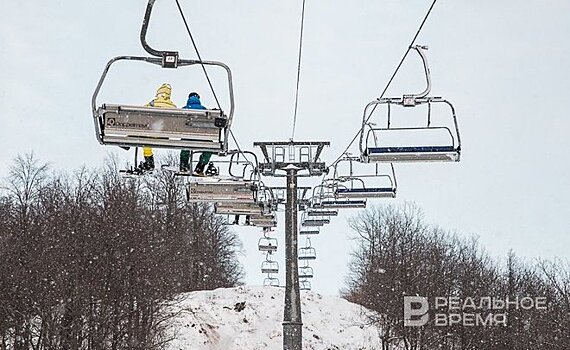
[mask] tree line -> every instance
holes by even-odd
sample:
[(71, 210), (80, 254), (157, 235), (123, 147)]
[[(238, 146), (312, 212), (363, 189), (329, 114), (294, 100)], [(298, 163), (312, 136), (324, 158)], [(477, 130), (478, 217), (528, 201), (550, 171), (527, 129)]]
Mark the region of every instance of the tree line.
[(159, 349), (167, 340), (168, 317), (163, 311), (177, 293), (239, 285), (244, 273), (235, 255), (241, 250), (239, 238), (225, 226), (209, 205), (186, 203), (181, 181), (165, 171), (151, 176), (126, 179), (119, 175), (116, 158), (110, 157), (102, 169), (81, 169), (71, 174), (53, 172), (32, 154), (17, 157), (10, 167), (8, 177), (1, 182), (0, 203), (0, 350), (86, 349), (90, 350), (125, 349)]
[[(563, 260), (538, 260), (531, 263), (518, 258), (512, 252), (503, 260), (491, 259), (474, 237), (465, 238), (425, 223), (420, 209), (411, 203), (398, 206), (375, 207), (364, 211), (351, 219), (350, 224), (357, 247), (352, 254), (346, 288), (343, 292), (347, 299), (362, 305), (373, 311), (367, 314), (367, 319), (380, 329), (382, 350), (396, 349), (417, 350), (441, 349), (458, 350), (498, 350), (548, 349), (557, 350), (570, 349), (570, 264)], [(434, 311), (433, 300), (428, 313), (430, 317), (426, 324), (420, 327), (404, 327), (403, 300), (405, 296), (437, 297), (458, 300), (482, 300), (488, 303), (478, 303), (477, 310), (454, 311), (449, 307)], [(478, 324), (458, 322), (445, 324), (437, 323), (435, 317), (438, 312), (445, 314), (457, 312), (463, 316), (467, 313), (481, 312), (483, 320), (491, 313), (502, 313), (506, 322), (499, 324), (485, 322)], [(545, 305), (539, 308), (517, 307), (515, 301), (525, 298), (543, 298)], [(501, 301), (511, 300), (511, 305), (498, 310), (489, 305), (489, 297)]]

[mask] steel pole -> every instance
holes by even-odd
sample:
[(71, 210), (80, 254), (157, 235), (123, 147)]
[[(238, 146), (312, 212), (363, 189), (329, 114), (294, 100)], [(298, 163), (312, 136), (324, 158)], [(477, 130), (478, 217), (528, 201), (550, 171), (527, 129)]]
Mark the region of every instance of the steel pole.
[(286, 270), (285, 300), (284, 305), (283, 332), (283, 350), (302, 350), (302, 324), (298, 269), (298, 257), (297, 214), (298, 210), (297, 195), (297, 168), (294, 169), (287, 169), (287, 199), (285, 215), (285, 230), (286, 258), (285, 262)]

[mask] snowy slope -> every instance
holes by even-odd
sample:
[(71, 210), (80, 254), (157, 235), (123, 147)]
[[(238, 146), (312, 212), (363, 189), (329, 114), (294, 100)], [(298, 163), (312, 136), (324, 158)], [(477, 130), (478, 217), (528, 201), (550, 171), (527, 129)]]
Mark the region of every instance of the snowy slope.
[[(243, 287), (189, 293), (182, 295), (171, 311), (177, 313), (170, 333), (175, 339), (168, 344), (167, 350), (190, 350), (237, 350), (282, 349), (282, 325), (284, 288), (247, 286)], [(301, 294), (303, 314), (303, 349), (322, 350), (351, 349), (366, 350), (379, 348), (378, 333), (374, 327), (365, 326), (364, 308), (337, 297), (322, 296), (314, 292), (303, 292)], [(242, 311), (238, 303), (244, 303)]]

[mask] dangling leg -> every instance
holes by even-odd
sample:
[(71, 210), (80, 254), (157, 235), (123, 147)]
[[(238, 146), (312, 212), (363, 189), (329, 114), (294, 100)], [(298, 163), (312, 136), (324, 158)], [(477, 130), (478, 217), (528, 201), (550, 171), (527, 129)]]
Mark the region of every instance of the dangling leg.
[(151, 171), (155, 169), (154, 158), (152, 148), (148, 147), (143, 147), (143, 152), (144, 158), (143, 169), (149, 171)]
[(211, 157), (212, 153), (210, 152), (202, 152), (199, 159), (198, 163), (195, 168), (194, 173), (199, 176), (204, 176), (204, 169), (205, 167), (208, 163)]
[(182, 172), (187, 172), (190, 170), (189, 161), (190, 155), (190, 151), (188, 150), (181, 150), (180, 153), (180, 169), (178, 169)]

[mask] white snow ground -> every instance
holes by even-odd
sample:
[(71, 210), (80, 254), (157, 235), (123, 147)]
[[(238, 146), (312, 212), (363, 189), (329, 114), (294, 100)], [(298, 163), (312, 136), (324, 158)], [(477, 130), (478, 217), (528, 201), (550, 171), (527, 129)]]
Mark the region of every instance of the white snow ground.
[[(253, 286), (240, 287), (188, 293), (181, 295), (180, 300), (175, 303), (171, 311), (177, 314), (170, 329), (171, 335), (175, 338), (167, 346), (167, 350), (241, 350), (282, 349), (282, 327), (284, 288)], [(338, 297), (320, 295), (310, 291), (301, 291), (303, 327), (303, 349), (320, 350), (368, 350), (380, 348), (378, 332), (374, 327), (365, 325), (365, 317), (366, 309)], [(242, 311), (236, 310), (236, 304), (246, 302)]]

